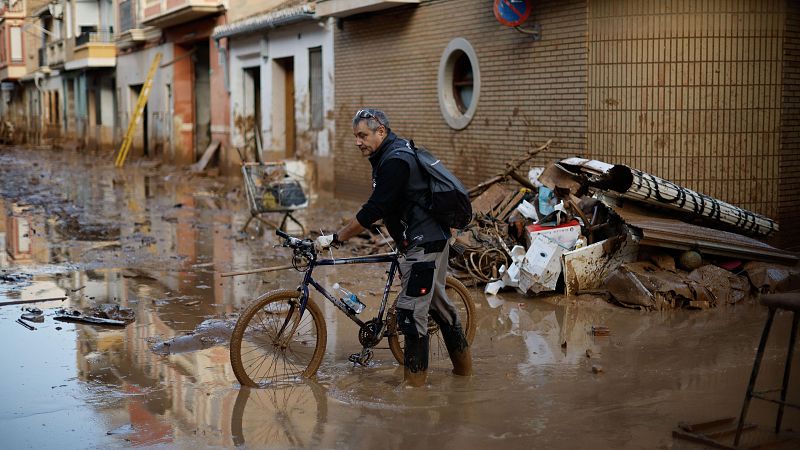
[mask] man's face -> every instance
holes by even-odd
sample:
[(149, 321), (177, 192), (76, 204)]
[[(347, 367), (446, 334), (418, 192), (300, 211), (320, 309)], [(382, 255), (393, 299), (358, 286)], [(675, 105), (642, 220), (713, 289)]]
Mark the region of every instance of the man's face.
[(353, 131), (356, 139), (355, 141), (356, 145), (361, 152), (362, 156), (368, 157), (374, 153), (379, 147), (387, 135), (385, 127), (381, 125), (374, 131), (370, 130), (367, 125), (368, 121), (366, 119), (358, 122), (358, 124)]

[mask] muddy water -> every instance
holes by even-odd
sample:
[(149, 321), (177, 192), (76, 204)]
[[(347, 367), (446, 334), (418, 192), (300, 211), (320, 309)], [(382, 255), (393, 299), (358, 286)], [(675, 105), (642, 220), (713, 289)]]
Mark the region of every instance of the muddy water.
[[(68, 300), (0, 307), (0, 357), (3, 383), (0, 387), (0, 431), (6, 448), (206, 447), (293, 448), (531, 448), (633, 448), (692, 447), (670, 436), (678, 421), (697, 422), (737, 415), (766, 312), (755, 303), (711, 310), (647, 313), (614, 307), (597, 298), (533, 298), (507, 293), (488, 298), (474, 290), (478, 327), (474, 348), (475, 374), (471, 379), (453, 378), (446, 362), (434, 362), (427, 387), (410, 391), (396, 387), (403, 376), (384, 343), (378, 347), (372, 367), (352, 367), (346, 356), (359, 349), (355, 326), (329, 304), (322, 305), (328, 326), (328, 350), (317, 379), (274, 390), (240, 389), (230, 367), (224, 329), (241, 307), (264, 290), (296, 286), (300, 273), (289, 271), (222, 279), (221, 272), (285, 264), (289, 255), (269, 232), (238, 232), (249, 216), (237, 182), (190, 176), (161, 167), (131, 165), (120, 171), (112, 169), (109, 158), (5, 149), (0, 150), (1, 225), (8, 251), (0, 252), (0, 302), (60, 297)], [(376, 315), (385, 267), (348, 266), (319, 269), (317, 280), (329, 286), (337, 282), (360, 293), (368, 307), (366, 317)], [(134, 309), (137, 321), (123, 329), (59, 322), (52, 319), (58, 307), (85, 309), (105, 302)], [(759, 381), (769, 387), (779, 386), (791, 317), (779, 313)], [(324, 200), (298, 215), (315, 228), (334, 229), (340, 218), (337, 208), (353, 212), (358, 205)], [(45, 320), (32, 331), (14, 322), (29, 305), (44, 310)], [(774, 416), (774, 407), (755, 401), (750, 420), (767, 425)], [(800, 414), (787, 410), (783, 426), (800, 430)], [(800, 382), (796, 369), (789, 395), (797, 404)], [(609, 328), (610, 336), (592, 336), (591, 329), (599, 324)], [(169, 351), (152, 351), (165, 342), (181, 342)]]

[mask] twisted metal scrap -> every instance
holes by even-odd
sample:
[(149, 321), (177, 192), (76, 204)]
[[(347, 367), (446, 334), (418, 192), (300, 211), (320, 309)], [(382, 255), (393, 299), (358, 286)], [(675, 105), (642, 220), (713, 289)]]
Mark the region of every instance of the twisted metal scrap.
[(450, 263), (452, 267), (468, 272), (472, 277), (481, 282), (487, 283), (498, 279), (500, 266), (504, 265), (508, 267), (510, 260), (509, 251), (504, 239), (504, 234), (498, 229), (496, 221), (479, 219), (473, 222), (467, 232), (471, 235), (472, 241), (478, 245), (466, 245), (462, 239), (454, 245), (461, 254), (450, 259)]

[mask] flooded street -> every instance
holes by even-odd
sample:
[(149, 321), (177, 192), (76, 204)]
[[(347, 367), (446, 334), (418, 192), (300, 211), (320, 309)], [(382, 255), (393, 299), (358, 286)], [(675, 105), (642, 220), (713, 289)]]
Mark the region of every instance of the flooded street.
[[(371, 367), (354, 367), (347, 356), (360, 350), (356, 327), (334, 306), (315, 296), (328, 324), (327, 351), (316, 379), (277, 389), (255, 390), (239, 387), (230, 364), (227, 342), (238, 311), (259, 295), (272, 289), (297, 287), (301, 275), (293, 270), (221, 278), (220, 273), (287, 264), (292, 252), (280, 246), (272, 230), (240, 230), (250, 216), (238, 179), (206, 178), (146, 163), (114, 169), (110, 156), (3, 148), (0, 152), (0, 223), (5, 224), (0, 261), (0, 302), (66, 298), (36, 303), (0, 306), (0, 359), (2, 363), (0, 430), (6, 448), (214, 447), (283, 448), (701, 448), (670, 435), (679, 422), (696, 423), (738, 415), (767, 311), (753, 301), (711, 309), (650, 312), (621, 308), (592, 295), (528, 297), (511, 292), (487, 298), (479, 288), (470, 288), (476, 306), (477, 332), (473, 346), (475, 376), (468, 379), (451, 376), (449, 361), (433, 362), (427, 386), (414, 391), (397, 387), (403, 376), (385, 341), (378, 345)], [(337, 282), (358, 293), (367, 306), (362, 319), (376, 316), (385, 279), (386, 266), (319, 267), (314, 276), (327, 287)], [(778, 312), (763, 364), (758, 386), (780, 387), (792, 316)], [(359, 204), (320, 197), (296, 215), (309, 229), (331, 231), (356, 211)], [(134, 311), (136, 320), (123, 328), (55, 321), (59, 309), (84, 311), (109, 302)], [(755, 401), (748, 419), (768, 429), (776, 411), (775, 405)], [(795, 351), (788, 401), (800, 403), (800, 352)], [(25, 327), (15, 321), (32, 307), (42, 309), (45, 321)], [(786, 409), (783, 428), (800, 431), (800, 412)], [(593, 335), (592, 327), (608, 327), (608, 335)], [(336, 256), (351, 256), (347, 247), (334, 251)]]

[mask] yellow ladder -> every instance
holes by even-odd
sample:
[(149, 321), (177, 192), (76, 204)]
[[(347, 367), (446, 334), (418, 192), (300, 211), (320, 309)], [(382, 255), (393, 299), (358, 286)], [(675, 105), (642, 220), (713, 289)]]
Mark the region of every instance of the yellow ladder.
[[(136, 106), (132, 116), (130, 120), (128, 128), (122, 143), (117, 154), (115, 162), (115, 167), (122, 167), (125, 161), (132, 144), (135, 128), (143, 113), (152, 87), (153, 80), (163, 54), (159, 52), (155, 56), (149, 70), (143, 86), (140, 92)], [(147, 139), (146, 135), (143, 139)]]

